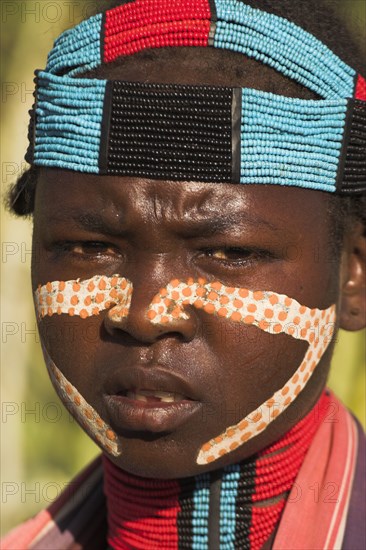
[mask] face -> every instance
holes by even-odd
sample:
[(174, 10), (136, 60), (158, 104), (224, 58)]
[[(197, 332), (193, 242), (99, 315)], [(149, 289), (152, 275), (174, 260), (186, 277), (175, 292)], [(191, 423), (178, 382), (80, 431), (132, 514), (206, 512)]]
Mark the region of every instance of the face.
[[(285, 334), (270, 334), (253, 326), (208, 313), (190, 304), (185, 305), (186, 315), (164, 324), (154, 323), (147, 313), (155, 296), (172, 280), (204, 279), (208, 282), (221, 281), (223, 285), (286, 295), (311, 308), (326, 309), (338, 300), (338, 268), (329, 259), (329, 226), (326, 195), (308, 190), (216, 184), (178, 183), (115, 177), (101, 177), (54, 170), (44, 170), (37, 189), (34, 236), (33, 287), (52, 281), (86, 280), (98, 275), (108, 277), (118, 274), (133, 286), (127, 315), (111, 315), (111, 307), (87, 318), (63, 314), (44, 318), (40, 323), (41, 336), (48, 353), (61, 373), (97, 415), (117, 436), (122, 452), (113, 459), (123, 469), (139, 475), (161, 477), (184, 477), (243, 459), (269, 444), (293, 426), (314, 405), (325, 383), (331, 352), (330, 346), (303, 390), (292, 404), (261, 433), (214, 463), (203, 466), (197, 464), (197, 454), (203, 444), (243, 418), (269, 398), (293, 376), (308, 348), (308, 343)], [(183, 403), (161, 403), (150, 396), (158, 391), (183, 396)], [(112, 395), (125, 404), (117, 407), (110, 401)], [(137, 395), (148, 400), (139, 402)]]
[[(33, 286), (46, 285), (55, 293), (55, 315), (45, 315), (39, 326), (53, 383), (65, 404), (119, 466), (138, 475), (165, 478), (184, 477), (242, 460), (279, 438), (313, 407), (325, 384), (332, 346), (328, 347), (305, 386), (286, 410), (255, 435), (211, 462), (197, 460), (209, 443), (257, 409), (293, 378), (310, 349), (308, 341), (283, 333), (271, 333), (258, 323), (245, 323), (219, 313), (221, 302), (215, 310), (197, 306), (199, 300), (166, 302), (175, 292), (170, 283), (176, 281), (199, 286), (217, 294), (214, 284), (251, 293), (267, 291), (293, 298), (303, 306), (325, 310), (338, 301), (338, 265), (329, 260), (329, 228), (326, 194), (301, 189), (160, 181), (133, 178), (103, 177), (56, 170), (42, 170), (36, 193), (33, 269)], [(299, 86), (285, 81), (272, 70), (233, 53), (181, 48), (159, 51), (159, 57), (141, 54), (124, 59), (123, 64), (102, 67), (96, 76), (135, 81), (259, 87), (278, 94), (309, 97)], [(56, 302), (60, 283), (66, 282), (65, 291), (82, 299), (85, 308), (71, 303), (65, 312)], [(116, 303), (98, 297), (107, 290), (116, 293)], [(45, 302), (51, 299), (45, 286)], [(158, 308), (166, 309), (163, 317)]]

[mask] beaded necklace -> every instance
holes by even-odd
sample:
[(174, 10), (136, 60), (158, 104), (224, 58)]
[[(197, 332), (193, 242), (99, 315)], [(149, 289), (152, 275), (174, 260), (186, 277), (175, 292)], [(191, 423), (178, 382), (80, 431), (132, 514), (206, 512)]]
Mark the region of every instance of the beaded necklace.
[(264, 544), (276, 531), (290, 490), (293, 486), (302, 463), (317, 429), (329, 409), (329, 396), (324, 392), (316, 406), (284, 436), (258, 454), (238, 464), (228, 466), (220, 470), (181, 480), (162, 480), (146, 479), (128, 474), (114, 465), (108, 458), (104, 457), (105, 481), (104, 489), (107, 499), (109, 530), (108, 543), (113, 550), (172, 550), (178, 549), (200, 550), (217, 549), (260, 550)]

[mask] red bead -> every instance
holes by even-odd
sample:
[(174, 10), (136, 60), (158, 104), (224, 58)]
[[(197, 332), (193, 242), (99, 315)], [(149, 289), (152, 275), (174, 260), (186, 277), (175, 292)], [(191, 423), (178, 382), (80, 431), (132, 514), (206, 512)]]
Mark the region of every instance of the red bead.
[[(207, 46), (210, 27), (210, 6), (208, 0), (198, 0), (188, 3), (182, 1), (173, 3), (169, 0), (134, 0), (136, 1), (118, 7), (106, 12), (104, 54), (104, 62), (110, 62), (122, 55), (129, 55), (146, 48), (173, 46), (184, 46), (188, 45)], [(135, 42), (135, 46), (131, 51), (130, 42)], [(142, 37), (146, 38), (146, 42), (139, 42)], [(109, 46), (116, 46), (113, 50)]]
[(366, 100), (366, 80), (360, 75), (358, 75), (356, 83), (355, 94), (355, 98), (358, 99), (362, 100)]

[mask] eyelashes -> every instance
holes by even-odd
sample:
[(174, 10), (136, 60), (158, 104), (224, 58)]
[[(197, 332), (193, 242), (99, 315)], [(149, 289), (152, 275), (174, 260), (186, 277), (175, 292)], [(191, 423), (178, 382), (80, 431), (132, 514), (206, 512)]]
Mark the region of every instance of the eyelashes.
[(198, 260), (207, 273), (211, 272), (217, 276), (225, 276), (225, 273), (229, 274), (230, 272), (239, 274), (243, 272), (247, 269), (260, 269), (261, 265), (269, 264), (281, 258), (270, 251), (255, 247), (221, 246), (223, 247), (207, 248), (203, 251), (203, 255)]
[(69, 246), (69, 250), (74, 254), (79, 255), (91, 255), (103, 253), (115, 253), (114, 248), (111, 246), (105, 243), (94, 241), (91, 242), (81, 243)]
[(63, 241), (55, 244), (52, 248), (56, 259), (61, 258), (66, 256), (71, 257), (77, 260), (98, 260), (106, 258), (114, 258), (121, 257), (121, 253), (113, 243), (98, 241), (78, 241), (74, 242), (70, 241)]
[(218, 266), (233, 268), (248, 266), (261, 261), (271, 261), (276, 259), (274, 255), (270, 251), (258, 248), (233, 247), (227, 246), (225, 247), (218, 247), (206, 249), (205, 248), (204, 253), (208, 259), (214, 262)]

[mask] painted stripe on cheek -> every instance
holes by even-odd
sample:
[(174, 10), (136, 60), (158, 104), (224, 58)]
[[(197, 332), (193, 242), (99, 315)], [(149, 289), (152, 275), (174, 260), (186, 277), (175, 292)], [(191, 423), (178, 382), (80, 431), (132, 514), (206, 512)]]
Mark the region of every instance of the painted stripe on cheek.
[[(269, 291), (252, 291), (248, 289), (228, 287), (219, 282), (208, 283), (200, 278), (197, 282), (172, 281), (154, 297), (147, 314), (153, 323), (163, 324), (176, 322), (178, 311), (180, 319), (188, 319), (183, 307), (188, 304), (236, 323), (251, 325), (271, 334), (287, 334), (297, 339), (307, 341), (309, 346), (299, 367), (287, 382), (268, 399), (239, 422), (205, 443), (199, 451), (197, 463), (203, 465), (210, 463), (231, 452), (253, 437), (264, 431), (296, 398), (304, 388), (328, 346), (333, 334), (335, 318), (335, 305), (324, 310), (308, 308), (290, 297)], [(175, 311), (174, 318), (170, 312)]]
[(52, 361), (48, 353), (43, 346), (43, 351), (48, 371), (52, 382), (57, 393), (65, 406), (71, 414), (94, 441), (106, 452), (111, 455), (116, 457), (121, 454), (121, 448), (118, 436), (112, 429), (100, 416), (96, 411), (84, 398), (77, 389), (73, 386)]

